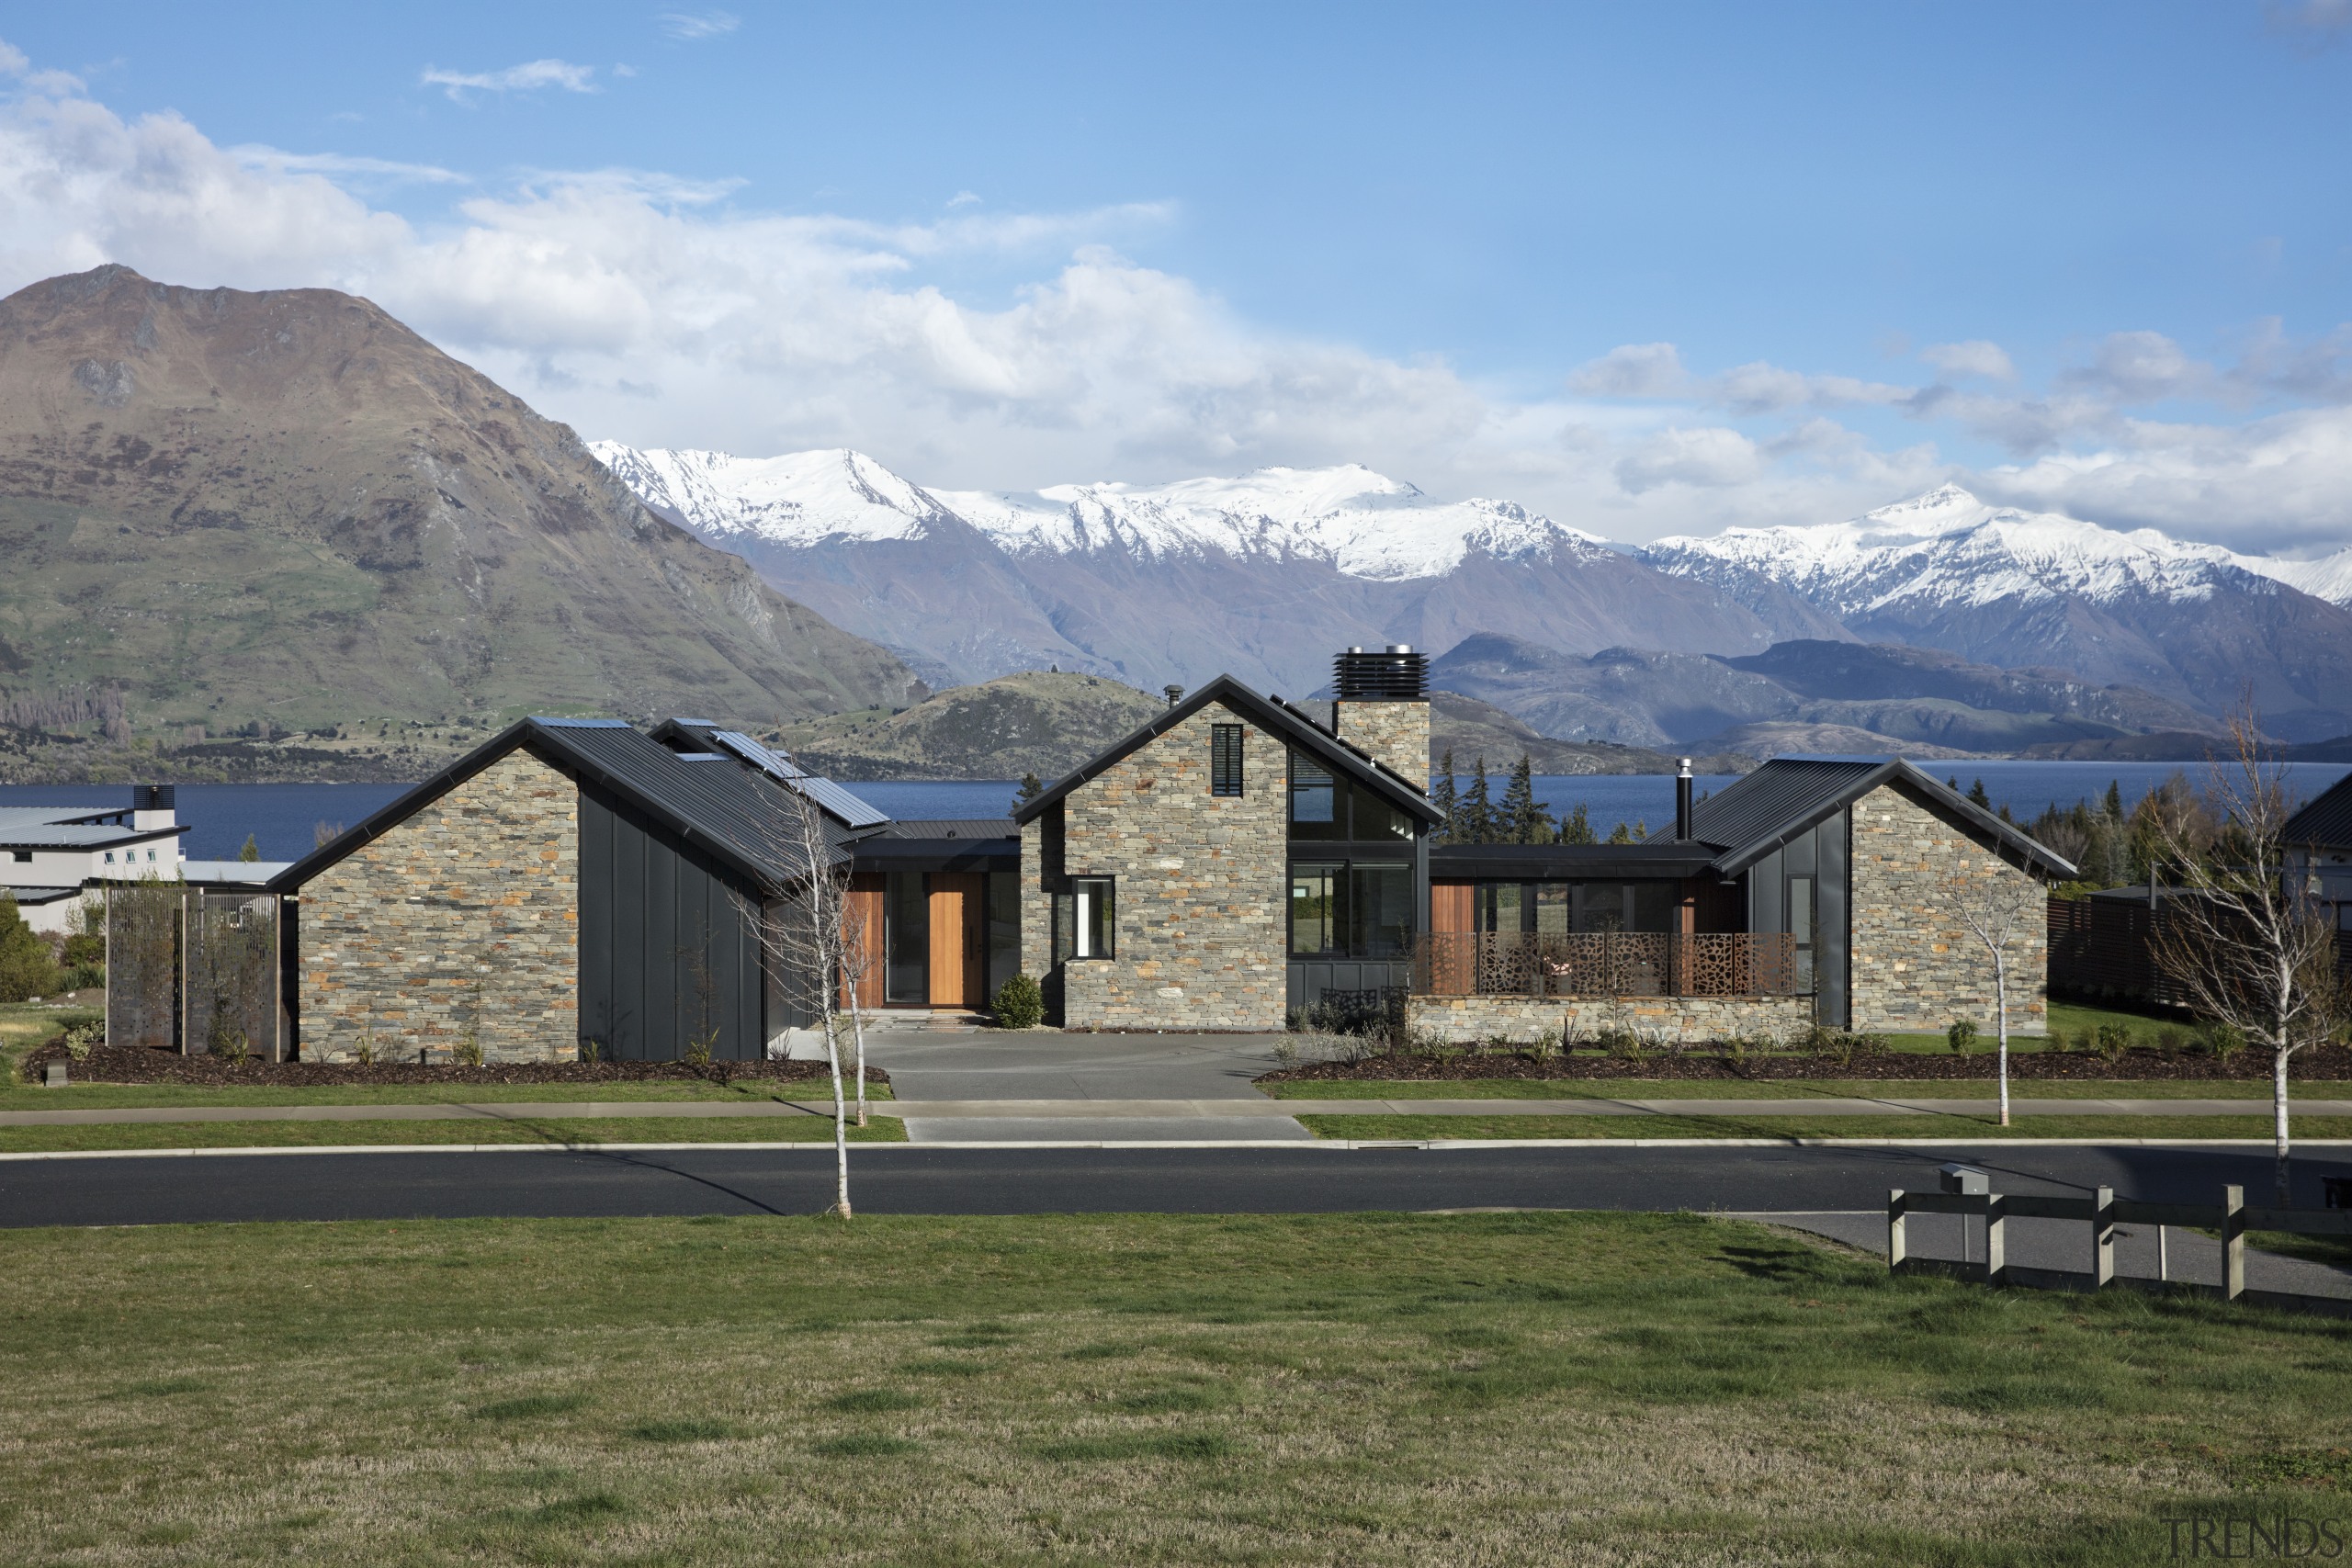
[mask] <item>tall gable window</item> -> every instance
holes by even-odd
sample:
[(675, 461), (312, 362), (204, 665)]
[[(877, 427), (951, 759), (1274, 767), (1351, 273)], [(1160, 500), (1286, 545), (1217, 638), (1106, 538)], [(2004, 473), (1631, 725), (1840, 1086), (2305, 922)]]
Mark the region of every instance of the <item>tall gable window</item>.
[(1216, 796), (1241, 796), (1244, 793), (1243, 755), (1243, 726), (1237, 724), (1216, 724), (1211, 727), (1211, 795)]
[(1293, 750), (1289, 758), (1289, 838), (1295, 840), (1325, 841), (1359, 841), (1411, 840), (1414, 836), (1414, 819), (1369, 789), (1359, 788), (1300, 751)]

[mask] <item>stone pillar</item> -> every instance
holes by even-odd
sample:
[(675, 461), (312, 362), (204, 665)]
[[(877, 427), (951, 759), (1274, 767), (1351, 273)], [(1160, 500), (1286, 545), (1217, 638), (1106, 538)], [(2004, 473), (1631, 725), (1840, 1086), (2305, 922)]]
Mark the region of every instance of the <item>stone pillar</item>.
[(1426, 657), (1407, 645), (1390, 645), (1377, 653), (1352, 647), (1334, 659), (1333, 732), (1342, 739), (1359, 748), (1427, 793), (1430, 779), (1430, 722)]

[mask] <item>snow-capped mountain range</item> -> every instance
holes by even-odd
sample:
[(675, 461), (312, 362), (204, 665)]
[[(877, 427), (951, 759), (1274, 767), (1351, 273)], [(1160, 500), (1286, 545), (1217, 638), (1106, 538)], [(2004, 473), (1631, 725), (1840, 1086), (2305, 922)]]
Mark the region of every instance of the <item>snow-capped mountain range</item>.
[(926, 489), (854, 450), (826, 450), (758, 458), (598, 443), (592, 450), (656, 511), (754, 563), (774, 584), (854, 631), (892, 647), (934, 682), (971, 680), (1051, 662), (1145, 683), (1201, 680), (1222, 670), (1292, 694), (1319, 687), (1336, 648), (1398, 640), (1442, 651), (1476, 632), (1497, 632), (1577, 656), (1618, 647), (1738, 657), (1786, 639), (1863, 640), (1942, 649), (1984, 664), (2068, 672), (2098, 685), (2132, 686), (2217, 714), (2250, 687), (2272, 732), (2299, 739), (2352, 732), (2352, 552), (2301, 563), (1991, 504), (1953, 485), (1846, 521), (1672, 538), (1628, 550), (1505, 500), (1440, 501), (1364, 468), (1281, 468), (1151, 486), (1101, 482), (1011, 493)]
[(1299, 557), (1326, 561), (1346, 575), (1384, 582), (1443, 575), (1475, 550), (1510, 559), (1557, 550), (1587, 556), (1605, 548), (1604, 541), (1503, 501), (1435, 502), (1415, 487), (1354, 465), (1320, 469), (1265, 468), (1234, 479), (1204, 478), (1153, 488), (1104, 481), (1019, 493), (930, 490), (910, 483), (865, 455), (847, 449), (819, 450), (756, 459), (695, 450), (644, 451), (600, 441), (591, 449), (649, 502), (711, 539), (740, 536), (786, 547), (915, 538), (944, 517), (960, 518), (1013, 554), (1124, 552), (1146, 558), (1196, 555)]

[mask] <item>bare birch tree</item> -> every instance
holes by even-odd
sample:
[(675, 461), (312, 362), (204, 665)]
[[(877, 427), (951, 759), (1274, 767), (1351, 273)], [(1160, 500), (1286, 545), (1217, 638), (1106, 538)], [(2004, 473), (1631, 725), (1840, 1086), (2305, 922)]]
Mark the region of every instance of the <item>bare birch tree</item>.
[(2228, 756), (2210, 759), (2209, 806), (2222, 820), (2203, 854), (2184, 824), (2167, 818), (2159, 824), (2160, 843), (2177, 890), (2154, 922), (2155, 959), (2165, 976), (2196, 1013), (2267, 1047), (2272, 1055), (2275, 1190), (2279, 1206), (2289, 1203), (2290, 1159), (2289, 1067), (2295, 1051), (2328, 1040), (2345, 1015), (2345, 993), (2337, 974), (2335, 930), (2328, 909), (2290, 876), (2284, 828), (2292, 810), (2283, 766), (2267, 754), (2250, 697), (2228, 719)]
[(2011, 1125), (2009, 1069), (2009, 991), (2012, 963), (2030, 948), (2031, 935), (2046, 929), (2048, 893), (2037, 877), (2005, 875), (2007, 867), (1996, 852), (1984, 874), (1953, 878), (1943, 885), (1941, 904), (1988, 955), (1994, 973), (2000, 1126)]
[[(784, 801), (767, 832), (773, 859), (806, 874), (757, 913), (757, 926), (771, 974), (778, 977), (786, 996), (814, 1016), (823, 1040), (831, 1071), (837, 1175), (836, 1201), (830, 1212), (845, 1220), (852, 1216), (847, 1149), (848, 1115), (838, 1029), (844, 957), (849, 870), (846, 862), (836, 863), (837, 850), (826, 829), (822, 809), (803, 793), (786, 784), (777, 789)], [(864, 1122), (863, 1044), (859, 1032), (858, 1094), (861, 1126)]]

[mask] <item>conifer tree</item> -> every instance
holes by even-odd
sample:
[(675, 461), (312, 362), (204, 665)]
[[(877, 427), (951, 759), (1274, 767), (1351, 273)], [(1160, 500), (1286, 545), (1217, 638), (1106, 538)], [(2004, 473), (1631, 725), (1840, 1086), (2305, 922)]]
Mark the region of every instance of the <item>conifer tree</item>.
[(1552, 821), (1533, 795), (1532, 759), (1524, 751), (1512, 770), (1501, 802), (1498, 837), (1508, 842), (1522, 844), (1541, 844), (1552, 841)]
[(1982, 778), (1978, 777), (1973, 783), (1967, 796), (1971, 804), (1989, 812), (1993, 807)]
[(1563, 844), (1590, 845), (1596, 842), (1586, 803), (1580, 802), (1574, 807), (1573, 810), (1560, 819), (1558, 841)]
[(1442, 819), (1432, 837), (1456, 842), (1462, 841), (1458, 820), (1459, 798), (1453, 754), (1449, 745), (1442, 754), (1439, 767), (1439, 775), (1432, 791), (1432, 804), (1442, 812)]
[(1476, 761), (1470, 787), (1457, 807), (1457, 842), (1487, 843), (1495, 841), (1497, 826), (1488, 777), (1484, 759), (1481, 754)]

